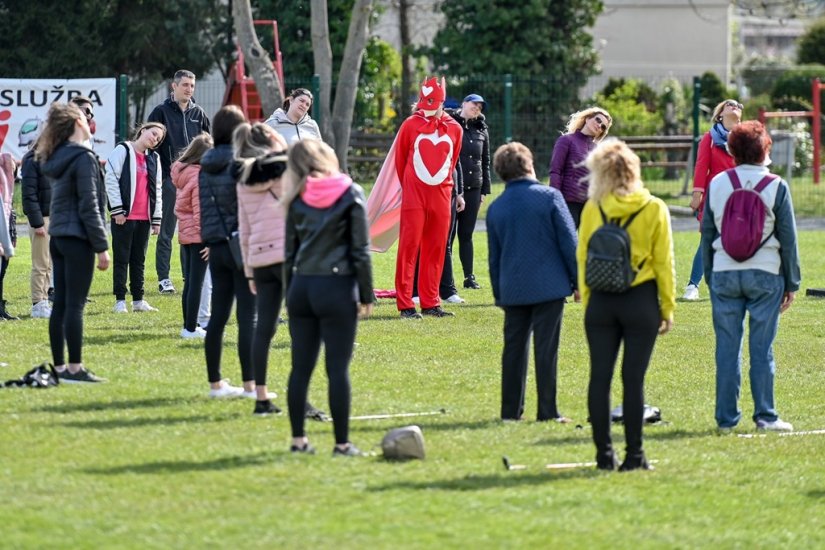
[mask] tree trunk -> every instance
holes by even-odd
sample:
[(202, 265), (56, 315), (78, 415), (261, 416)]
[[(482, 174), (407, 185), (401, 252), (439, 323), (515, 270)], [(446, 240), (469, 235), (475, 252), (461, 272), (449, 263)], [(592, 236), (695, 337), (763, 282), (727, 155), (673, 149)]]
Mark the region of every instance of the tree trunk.
[(409, 99), (411, 95), (412, 83), (412, 71), (410, 61), (410, 52), (411, 46), (409, 19), (409, 0), (400, 0), (399, 5), (399, 20), (401, 48), (401, 84), (400, 97), (397, 112), (398, 126), (409, 115)]
[(347, 155), (361, 65), (368, 37), (369, 20), (373, 7), (373, 0), (356, 0), (351, 17), (347, 40), (341, 64), (332, 115), (332, 125), (335, 138), (335, 149), (342, 171), (347, 171)]
[(250, 0), (233, 0), (232, 5), (234, 25), (236, 34), (247, 65), (254, 81), (261, 101), (264, 117), (268, 116), (283, 103), (279, 79), (269, 55), (261, 45), (255, 32), (250, 4)]
[(320, 108), (320, 129), (325, 141), (332, 146), (335, 147), (335, 136), (332, 130), (332, 123), (330, 111), (330, 102), (332, 83), (332, 71), (333, 59), (329, 37), (328, 12), (327, 0), (311, 0), (310, 6), (311, 10), (311, 38), (315, 70), (320, 79), (320, 97), (315, 98)]

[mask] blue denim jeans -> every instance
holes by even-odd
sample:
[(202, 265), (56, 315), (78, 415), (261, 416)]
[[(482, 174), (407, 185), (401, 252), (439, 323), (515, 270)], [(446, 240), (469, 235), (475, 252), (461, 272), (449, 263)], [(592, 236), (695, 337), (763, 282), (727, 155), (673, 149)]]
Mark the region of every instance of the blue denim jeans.
[(692, 267), (688, 284), (693, 285), (698, 287), (703, 277), (703, 260), (702, 255), (701, 236), (700, 241), (693, 259)]
[(753, 420), (775, 421), (778, 417), (774, 405), (774, 386), (775, 364), (772, 346), (777, 332), (780, 306), (784, 291), (784, 277), (759, 270), (713, 272), (710, 284), (713, 324), (716, 337), (716, 406), (715, 417), (718, 426), (724, 428), (736, 426), (741, 418), (738, 402), (741, 386), (741, 362), (745, 314), (749, 313), (749, 344), (750, 366), (749, 375), (754, 406)]

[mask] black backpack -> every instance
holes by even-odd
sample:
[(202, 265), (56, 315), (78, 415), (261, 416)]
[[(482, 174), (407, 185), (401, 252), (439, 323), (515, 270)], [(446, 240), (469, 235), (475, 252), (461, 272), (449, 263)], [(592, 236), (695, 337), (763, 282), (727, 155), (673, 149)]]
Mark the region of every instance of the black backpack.
[(648, 201), (622, 224), (619, 219), (608, 219), (600, 204), (599, 209), (603, 223), (591, 236), (588, 244), (585, 271), (585, 282), (592, 291), (611, 293), (622, 293), (629, 289), (638, 271), (643, 266), (644, 260), (637, 268), (631, 264), (631, 242), (630, 237), (626, 229), (650, 201)]

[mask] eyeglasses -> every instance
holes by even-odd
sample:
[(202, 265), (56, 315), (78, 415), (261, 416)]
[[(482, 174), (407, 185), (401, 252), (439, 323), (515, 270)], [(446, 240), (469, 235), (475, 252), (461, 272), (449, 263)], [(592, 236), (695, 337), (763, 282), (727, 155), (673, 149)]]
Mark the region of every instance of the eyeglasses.
[(745, 107), (741, 103), (734, 101), (726, 101), (724, 105), (725, 107), (729, 107), (737, 109), (741, 111)]
[(604, 131), (608, 128), (606, 124), (601, 116), (598, 115), (594, 117), (594, 118), (597, 124), (598, 124), (602, 131)]

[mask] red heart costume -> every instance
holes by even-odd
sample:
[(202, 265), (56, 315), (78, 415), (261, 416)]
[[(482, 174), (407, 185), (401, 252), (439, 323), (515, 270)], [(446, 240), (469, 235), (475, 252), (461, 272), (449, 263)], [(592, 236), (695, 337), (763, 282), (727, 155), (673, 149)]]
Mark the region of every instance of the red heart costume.
[(451, 215), (451, 193), (453, 186), (453, 171), (458, 160), (462, 141), (462, 127), (443, 111), (438, 118), (434, 115), (444, 102), (445, 89), (432, 77), (422, 85), (417, 111), (402, 124), (395, 141), (395, 166), (402, 187), (399, 242), (397, 257), (395, 283), (397, 294), (397, 306), (399, 310), (414, 308), (412, 300), (413, 281), (416, 261), (420, 253), (418, 289), (421, 309), (432, 308), (440, 305), (438, 289), (442, 271)]

